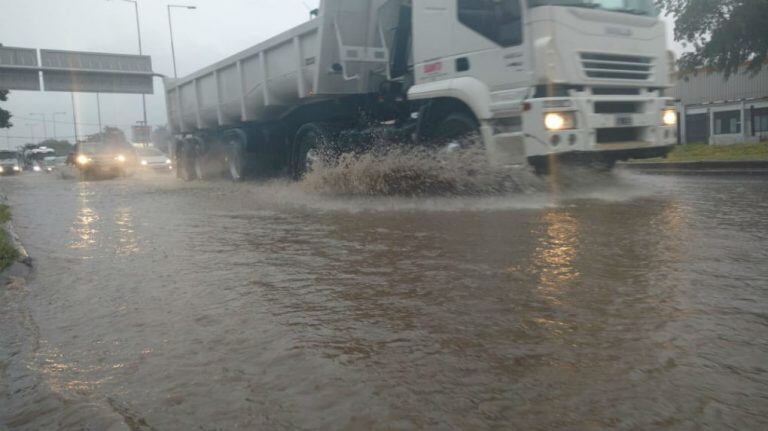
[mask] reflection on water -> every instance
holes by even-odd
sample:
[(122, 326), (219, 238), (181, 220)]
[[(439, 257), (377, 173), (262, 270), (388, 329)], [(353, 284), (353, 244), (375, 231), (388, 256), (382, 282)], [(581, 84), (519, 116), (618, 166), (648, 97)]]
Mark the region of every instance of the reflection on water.
[(570, 293), (566, 289), (579, 278), (580, 274), (578, 270), (574, 265), (574, 260), (578, 252), (579, 242), (579, 221), (566, 210), (547, 210), (541, 217), (542, 221), (541, 226), (543, 231), (536, 234), (539, 238), (539, 243), (535, 250), (530, 269), (532, 273), (538, 274), (539, 290), (544, 296), (554, 303), (558, 303), (561, 295)]
[(125, 255), (140, 252), (139, 248), (135, 230), (134, 230), (132, 209), (129, 207), (120, 207), (115, 214), (115, 222), (117, 226), (117, 232), (118, 236), (117, 241), (117, 253)]
[(75, 237), (71, 243), (69, 248), (80, 249), (93, 248), (96, 244), (96, 236), (98, 232), (96, 225), (99, 221), (99, 215), (89, 204), (89, 198), (93, 193), (89, 188), (87, 183), (78, 183), (78, 190), (76, 198), (79, 206), (73, 226)]

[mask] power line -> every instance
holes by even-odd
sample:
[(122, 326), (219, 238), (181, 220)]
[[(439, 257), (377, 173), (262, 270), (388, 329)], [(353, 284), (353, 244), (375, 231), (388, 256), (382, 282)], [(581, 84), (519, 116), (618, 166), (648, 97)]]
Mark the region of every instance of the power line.
[[(38, 118), (33, 118), (18, 116), (13, 115), (11, 119), (16, 119), (28, 121), (35, 121), (39, 122), (42, 121)], [(47, 123), (63, 124), (70, 125), (75, 124), (71, 121), (47, 121)], [(115, 124), (110, 123), (109, 125), (113, 126), (130, 127), (138, 124), (138, 122), (131, 124), (119, 124), (115, 123)], [(96, 123), (77, 122), (76, 125), (87, 126), (97, 126), (100, 124)]]

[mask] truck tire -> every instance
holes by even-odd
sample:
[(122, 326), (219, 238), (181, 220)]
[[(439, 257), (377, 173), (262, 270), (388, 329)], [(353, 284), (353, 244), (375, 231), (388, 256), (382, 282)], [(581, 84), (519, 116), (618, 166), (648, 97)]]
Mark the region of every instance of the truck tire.
[(295, 179), (300, 180), (327, 156), (334, 138), (333, 128), (329, 125), (325, 123), (308, 123), (299, 128), (294, 141), (295, 156), (294, 161), (293, 171)]
[(196, 151), (193, 145), (185, 142), (180, 148), (180, 153), (178, 171), (180, 178), (185, 181), (192, 181), (197, 179), (195, 168)]
[(233, 139), (228, 143), (226, 151), (226, 170), (230, 179), (235, 182), (240, 182), (244, 180), (246, 176), (246, 162), (245, 145), (238, 139)]
[(447, 115), (437, 126), (434, 131), (431, 141), (439, 147), (447, 147), (468, 148), (481, 143), (479, 125), (476, 119), (472, 116), (465, 113), (458, 112)]
[(200, 154), (196, 154), (194, 158), (194, 170), (196, 178), (200, 180), (209, 180), (211, 177), (210, 169), (208, 159), (204, 156)]

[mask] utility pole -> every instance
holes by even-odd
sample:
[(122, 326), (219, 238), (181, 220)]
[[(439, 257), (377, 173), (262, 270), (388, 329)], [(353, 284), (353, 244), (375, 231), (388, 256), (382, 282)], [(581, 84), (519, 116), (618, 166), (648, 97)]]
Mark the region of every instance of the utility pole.
[(31, 113), (28, 115), (33, 116), (40, 116), (42, 120), (43, 127), (44, 133), (44, 139), (48, 139), (47, 126), (46, 121), (46, 117), (44, 113)]
[(35, 140), (35, 135), (34, 128), (38, 126), (38, 124), (34, 123), (28, 123), (26, 124), (30, 129), (31, 138), (32, 142), (30, 143), (34, 144), (36, 143)]
[(79, 139), (78, 134), (77, 109), (76, 108), (74, 93), (71, 93), (72, 112), (73, 120), (74, 140), (76, 141), (74, 142), (76, 145)]
[(56, 116), (59, 115), (66, 115), (66, 113), (64, 112), (54, 112), (55, 113), (52, 113), (53, 122), (52, 120), (53, 128), (53, 139), (56, 140), (57, 140), (56, 126)]
[(167, 5), (168, 17), (170, 35), (171, 41), (172, 55), (174, 74), (174, 78), (178, 78), (175, 50), (173, 33), (173, 29), (171, 15), (171, 8), (182, 8), (186, 9), (193, 10), (197, 8), (196, 6), (174, 5)]
[(101, 107), (100, 100), (100, 93), (96, 92), (98, 120), (99, 132), (100, 143), (101, 141), (102, 145), (104, 143), (104, 139), (102, 127)]

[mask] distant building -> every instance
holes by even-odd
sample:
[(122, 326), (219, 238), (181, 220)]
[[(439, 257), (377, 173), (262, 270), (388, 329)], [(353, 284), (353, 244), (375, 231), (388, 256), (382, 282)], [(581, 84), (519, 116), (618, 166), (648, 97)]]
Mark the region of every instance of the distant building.
[(675, 87), (670, 91), (670, 95), (678, 100), (678, 109), (680, 113), (680, 143), (690, 143), (703, 142), (717, 145), (768, 140), (768, 64), (759, 73), (753, 76), (749, 72), (736, 74), (725, 80), (721, 73), (698, 72), (680, 77)]

